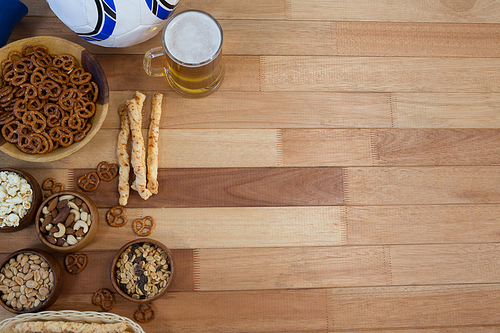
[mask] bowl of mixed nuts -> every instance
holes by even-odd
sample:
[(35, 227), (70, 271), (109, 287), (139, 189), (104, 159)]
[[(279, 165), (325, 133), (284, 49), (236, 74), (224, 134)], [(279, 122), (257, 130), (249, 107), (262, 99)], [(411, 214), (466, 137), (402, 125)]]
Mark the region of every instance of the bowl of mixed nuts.
[(171, 251), (163, 244), (155, 240), (144, 238), (129, 242), (120, 249), (114, 259), (111, 266), (111, 281), (114, 288), (118, 293), (126, 299), (135, 302), (150, 302), (162, 296), (167, 290), (171, 284), (174, 269)]
[(27, 172), (18, 169), (8, 168), (0, 168), (0, 232), (4, 233), (16, 231), (24, 228), (33, 223), (37, 210), (42, 201), (42, 194), (40, 186), (34, 177)]
[(74, 191), (61, 191), (51, 195), (40, 205), (35, 219), (36, 231), (39, 238), (46, 246), (55, 251), (67, 253), (74, 252), (88, 245), (96, 234), (99, 222), (99, 214), (96, 206), (92, 200), (86, 195), (82, 193)]
[(61, 269), (56, 259), (51, 255), (45, 251), (34, 249), (23, 249), (10, 254), (0, 265), (0, 304), (9, 311), (16, 314), (41, 311), (46, 309), (54, 303), (61, 293), (62, 289), (62, 284), (60, 283)]

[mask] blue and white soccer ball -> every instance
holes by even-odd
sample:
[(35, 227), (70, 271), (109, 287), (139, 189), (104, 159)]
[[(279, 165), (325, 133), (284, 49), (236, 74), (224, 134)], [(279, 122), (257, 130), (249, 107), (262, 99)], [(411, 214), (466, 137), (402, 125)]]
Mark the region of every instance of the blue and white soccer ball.
[(174, 12), (179, 0), (46, 0), (52, 10), (62, 22), (82, 38), (94, 44), (107, 47), (125, 47), (135, 45), (154, 37), (162, 28), (167, 18)]

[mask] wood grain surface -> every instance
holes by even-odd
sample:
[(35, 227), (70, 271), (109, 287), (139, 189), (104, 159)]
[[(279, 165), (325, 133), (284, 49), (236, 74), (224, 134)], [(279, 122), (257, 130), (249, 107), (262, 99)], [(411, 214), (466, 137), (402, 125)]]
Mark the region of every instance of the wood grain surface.
[[(157, 318), (142, 326), (146, 332), (262, 332), (491, 333), (500, 331), (500, 45), (500, 2), (487, 0), (413, 0), (299, 1), (295, 0), (219, 1), (180, 1), (178, 10), (195, 8), (207, 11), (218, 19), (224, 31), (223, 59), (227, 72), (220, 90), (203, 99), (186, 99), (174, 93), (162, 78), (149, 78), (142, 69), (142, 57), (148, 49), (161, 45), (160, 35), (130, 48), (104, 48), (82, 41), (54, 15), (45, 1), (25, 0), (30, 12), (13, 31), (10, 41), (41, 35), (58, 36), (80, 44), (95, 55), (105, 71), (110, 89), (109, 111), (100, 132), (75, 155), (48, 163), (30, 163), (0, 154), (0, 166), (21, 168), (33, 174), (39, 182), (51, 177), (76, 191), (79, 176), (94, 170), (100, 161), (117, 162), (116, 146), (120, 123), (118, 107), (138, 90), (147, 96), (142, 118), (144, 136), (150, 123), (152, 94), (159, 91), (164, 94), (160, 134), (159, 174), (160, 192), (145, 202), (133, 191), (125, 211), (129, 223), (120, 229), (101, 223), (97, 237), (80, 252), (89, 255), (89, 265), (80, 275), (63, 274), (63, 294), (49, 310), (100, 310), (90, 302), (96, 289), (112, 287), (109, 274), (112, 258), (123, 244), (136, 238), (130, 220), (150, 215), (157, 223), (150, 237), (167, 245), (173, 251), (175, 274), (170, 292), (154, 302)], [(0, 259), (21, 248), (43, 248), (32, 226), (12, 234), (0, 234)], [(103, 222), (108, 209), (118, 204), (117, 178), (88, 194), (96, 203)], [(131, 318), (138, 307), (115, 294), (116, 306), (110, 311)], [(13, 317), (6, 311), (0, 311), (0, 319)], [(62, 264), (64, 255), (55, 253)]]

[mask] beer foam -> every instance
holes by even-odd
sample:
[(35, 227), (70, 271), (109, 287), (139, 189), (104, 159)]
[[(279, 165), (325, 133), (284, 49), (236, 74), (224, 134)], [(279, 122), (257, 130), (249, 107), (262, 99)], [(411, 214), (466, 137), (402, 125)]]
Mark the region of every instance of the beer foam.
[(172, 56), (184, 63), (195, 64), (201, 63), (213, 58), (216, 54), (222, 41), (222, 36), (217, 24), (212, 18), (202, 13), (193, 11), (194, 12), (183, 12), (173, 18), (166, 28), (164, 35), (166, 47)]

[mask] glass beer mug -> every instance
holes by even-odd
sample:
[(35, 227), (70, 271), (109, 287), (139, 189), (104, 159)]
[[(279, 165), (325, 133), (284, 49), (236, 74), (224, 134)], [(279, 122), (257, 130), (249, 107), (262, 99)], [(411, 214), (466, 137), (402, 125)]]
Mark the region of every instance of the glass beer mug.
[[(151, 49), (144, 55), (144, 71), (151, 76), (166, 76), (167, 81), (174, 91), (186, 97), (203, 97), (215, 91), (221, 84), (224, 74), (221, 51), (223, 42), (223, 33), (220, 24), (208, 13), (198, 10), (185, 10), (175, 14), (168, 19), (163, 29), (163, 46)], [(152, 67), (152, 59), (166, 55), (166, 60), (163, 68)]]

